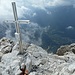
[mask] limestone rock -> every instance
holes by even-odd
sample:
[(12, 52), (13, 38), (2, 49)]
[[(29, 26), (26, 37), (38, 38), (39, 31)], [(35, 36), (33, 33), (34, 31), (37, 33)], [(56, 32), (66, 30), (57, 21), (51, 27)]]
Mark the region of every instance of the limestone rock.
[[(12, 48), (12, 51), (5, 54), (1, 52), (0, 53), (1, 62), (0, 63), (0, 74), (5, 75), (19, 75), (21, 71), (20, 69), (20, 65), (23, 63), (25, 63), (25, 64), (27, 68), (25, 68), (29, 71), (29, 75), (75, 75), (75, 55), (73, 51), (75, 49), (75, 45), (74, 43), (70, 45), (61, 46), (58, 50), (58, 55), (54, 54), (48, 53), (42, 48), (33, 44), (28, 44), (30, 45), (23, 44), (23, 46), (25, 45), (26, 47), (23, 47), (24, 51), (25, 51), (24, 54), (19, 54), (18, 45), (17, 43), (12, 46), (12, 45), (9, 41), (9, 40), (4, 38), (3, 40), (0, 40), (0, 51), (2, 51), (2, 49), (8, 50), (6, 49), (8, 48), (3, 48), (7, 46)], [(59, 55), (63, 55), (64, 56), (59, 56)], [(61, 51), (62, 50), (64, 51)]]
[(9, 39), (8, 39), (4, 37), (4, 39), (3, 37), (0, 41), (0, 51), (4, 54), (11, 52), (14, 45), (14, 42)]
[(0, 45), (3, 45), (12, 44), (13, 47), (14, 43), (12, 40), (8, 39), (5, 37), (3, 37), (0, 41)]
[(68, 45), (64, 45), (66, 46), (60, 46), (60, 49), (59, 47), (56, 53), (56, 54), (61, 55), (65, 55), (63, 54), (69, 51), (69, 49)]
[(28, 75), (37, 75), (37, 72), (32, 72)]
[(23, 73), (21, 72), (23, 71), (19, 70), (14, 74), (16, 75), (20, 75), (20, 73)]
[(3, 55), (3, 54), (4, 53), (0, 52), (0, 61), (1, 63), (1, 59)]
[(71, 75), (75, 75), (75, 71), (74, 73)]
[(73, 63), (70, 65), (69, 66), (68, 68), (69, 72), (73, 73), (75, 70), (75, 63)]
[(75, 53), (75, 43), (68, 45), (60, 46), (60, 49), (59, 47), (57, 51), (56, 54), (61, 55), (63, 55), (67, 52), (71, 52)]
[(11, 52), (12, 50), (11, 46), (6, 46), (2, 48), (1, 52), (4, 54)]
[(32, 61), (30, 56), (32, 55), (28, 55), (25, 63), (27, 67), (26, 67), (29, 72), (31, 71), (32, 67)]

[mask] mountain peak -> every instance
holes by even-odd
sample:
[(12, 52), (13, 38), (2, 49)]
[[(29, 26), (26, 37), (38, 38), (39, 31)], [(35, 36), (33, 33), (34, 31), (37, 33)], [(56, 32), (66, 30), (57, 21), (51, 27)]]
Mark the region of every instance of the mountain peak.
[[(6, 38), (2, 38), (0, 41), (0, 74), (3, 75), (20, 75), (19, 73), (21, 72), (20, 67), (20, 66), (23, 62), (26, 66), (27, 71), (28, 69), (29, 75), (37, 75), (35, 74), (42, 75), (59, 75), (57, 74), (62, 75), (60, 74), (67, 75), (73, 75), (75, 74), (74, 69), (75, 71), (75, 63), (73, 62), (75, 62), (74, 58), (75, 60), (75, 54), (71, 51), (70, 53), (70, 51), (66, 53), (62, 56), (59, 56), (55, 54), (49, 53), (48, 53), (42, 48), (36, 45), (32, 44), (24, 43), (23, 46), (24, 53), (23, 54), (19, 54), (19, 48), (18, 43), (15, 43), (15, 42), (11, 40)], [(73, 44), (69, 45), (68, 46), (68, 47), (72, 47), (75, 45)]]

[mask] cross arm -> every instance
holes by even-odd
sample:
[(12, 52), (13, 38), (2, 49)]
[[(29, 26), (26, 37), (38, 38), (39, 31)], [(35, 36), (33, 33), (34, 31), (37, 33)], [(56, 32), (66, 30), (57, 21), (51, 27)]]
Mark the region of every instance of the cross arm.
[(15, 21), (11, 20), (6, 20), (3, 22), (8, 23), (15, 23)]
[(21, 24), (29, 24), (30, 22), (30, 20), (18, 20), (18, 23)]
[(10, 23), (16, 23), (17, 22), (19, 24), (29, 24), (30, 22), (30, 20), (20, 20), (16, 21), (12, 20), (7, 20), (3, 22)]

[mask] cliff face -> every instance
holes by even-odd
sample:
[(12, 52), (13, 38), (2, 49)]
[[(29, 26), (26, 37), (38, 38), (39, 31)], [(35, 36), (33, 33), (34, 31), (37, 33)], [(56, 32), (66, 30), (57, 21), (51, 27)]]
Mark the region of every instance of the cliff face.
[(18, 74), (22, 71), (20, 71), (20, 67), (21, 63), (25, 63), (28, 71), (29, 71), (29, 75), (75, 75), (75, 54), (71, 51), (64, 54), (62, 55), (64, 56), (59, 56), (55, 54), (48, 53), (40, 47), (33, 44), (24, 43), (23, 46), (24, 54), (19, 54), (19, 50), (18, 43), (15, 44), (14, 41), (9, 40), (11, 39), (2, 38), (0, 41), (0, 75), (20, 75)]

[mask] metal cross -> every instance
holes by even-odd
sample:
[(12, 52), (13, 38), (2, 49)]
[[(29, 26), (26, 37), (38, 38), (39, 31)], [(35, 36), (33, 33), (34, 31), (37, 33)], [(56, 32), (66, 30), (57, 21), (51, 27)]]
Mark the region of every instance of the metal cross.
[(15, 23), (16, 29), (16, 34), (14, 34), (18, 36), (17, 37), (19, 44), (20, 53), (23, 53), (22, 42), (21, 34), (19, 26), (19, 24), (29, 24), (29, 20), (18, 20), (17, 11), (16, 7), (16, 3), (14, 2), (12, 2), (13, 13), (14, 15), (14, 20), (8, 21), (8, 20), (5, 22), (10, 23)]

